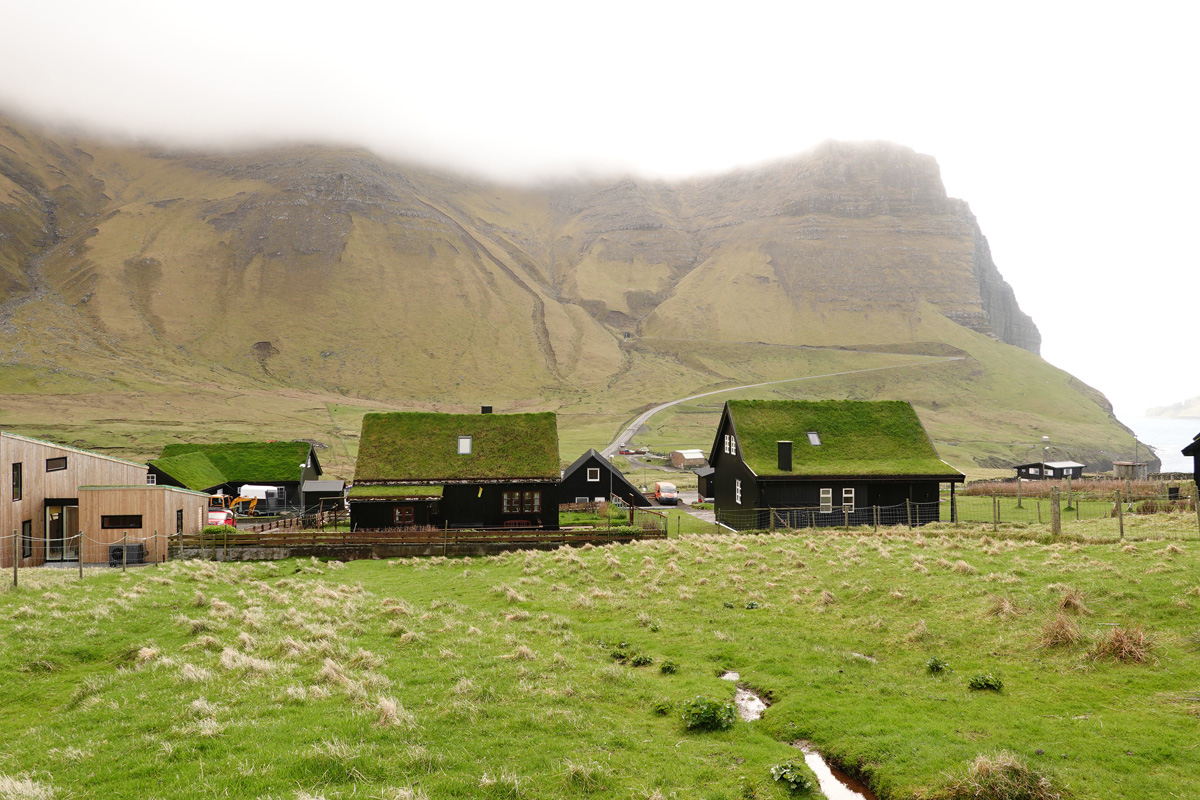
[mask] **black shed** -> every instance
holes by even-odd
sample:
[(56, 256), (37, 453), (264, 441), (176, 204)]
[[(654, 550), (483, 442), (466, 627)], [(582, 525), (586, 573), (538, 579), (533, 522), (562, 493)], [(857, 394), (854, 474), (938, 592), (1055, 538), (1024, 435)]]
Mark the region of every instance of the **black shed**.
[(652, 504), (631, 482), (595, 449), (590, 449), (567, 468), (563, 474), (559, 489), (560, 502), (586, 503), (600, 500), (607, 501), (614, 493), (628, 504), (646, 508)]
[(1182, 450), (1182, 455), (1193, 457), (1193, 465), (1194, 479), (1197, 486), (1200, 486), (1200, 434), (1197, 434), (1194, 438), (1192, 443), (1187, 446)]

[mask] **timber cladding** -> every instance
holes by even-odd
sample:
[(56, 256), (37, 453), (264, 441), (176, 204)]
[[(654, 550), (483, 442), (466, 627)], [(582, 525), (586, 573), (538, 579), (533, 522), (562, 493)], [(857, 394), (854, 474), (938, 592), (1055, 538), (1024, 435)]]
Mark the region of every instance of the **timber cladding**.
[(208, 496), (202, 493), (162, 486), (80, 486), (79, 523), (84, 535), (82, 556), (84, 563), (108, 563), (110, 559), (110, 545), (124, 543), (133, 550), (137, 544), (143, 545), (145, 561), (164, 561), (167, 555), (169, 537), (179, 534), (194, 535), (201, 530), (206, 520)]

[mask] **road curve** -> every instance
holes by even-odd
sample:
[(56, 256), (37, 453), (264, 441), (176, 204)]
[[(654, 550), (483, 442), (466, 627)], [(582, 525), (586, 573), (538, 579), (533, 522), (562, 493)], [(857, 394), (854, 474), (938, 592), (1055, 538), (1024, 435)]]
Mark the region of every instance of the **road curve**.
[(629, 425), (608, 445), (600, 452), (603, 457), (610, 458), (615, 454), (621, 442), (630, 442), (635, 434), (655, 414), (674, 405), (701, 398), (719, 394), (772, 385), (831, 377), (898, 369), (965, 359), (961, 357), (937, 357), (929, 360), (907, 364), (844, 371), (779, 380), (734, 387), (702, 393), (670, 401), (656, 406), (642, 413)]

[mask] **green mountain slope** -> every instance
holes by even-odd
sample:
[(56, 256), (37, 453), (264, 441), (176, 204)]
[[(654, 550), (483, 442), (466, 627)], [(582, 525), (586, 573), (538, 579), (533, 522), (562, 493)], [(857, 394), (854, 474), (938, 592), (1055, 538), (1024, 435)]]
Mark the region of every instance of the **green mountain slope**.
[[(0, 388), (5, 394), (2, 426), (144, 459), (174, 441), (308, 437), (331, 447), (321, 458), (333, 475), (348, 475), (361, 414), (388, 408), (463, 411), (485, 402), (503, 410), (555, 410), (559, 415), (563, 459), (606, 442), (640, 407), (706, 390), (890, 365), (899, 369), (796, 383), (792, 396), (889, 398), (913, 401), (946, 458), (970, 473), (1015, 459), (1042, 436), (1097, 468), (1132, 451), (1132, 438), (1099, 395), (1037, 357), (1039, 334), (992, 263), (986, 241), (964, 202), (946, 197), (934, 159), (891, 144), (829, 144), (791, 162), (678, 184), (630, 179), (527, 187), (499, 186), (385, 161), (358, 149), (295, 146), (260, 152), (197, 153), (109, 143), (0, 118)], [(667, 444), (693, 438), (699, 431), (685, 425), (645, 433)], [(930, 355), (962, 358), (927, 365)]]

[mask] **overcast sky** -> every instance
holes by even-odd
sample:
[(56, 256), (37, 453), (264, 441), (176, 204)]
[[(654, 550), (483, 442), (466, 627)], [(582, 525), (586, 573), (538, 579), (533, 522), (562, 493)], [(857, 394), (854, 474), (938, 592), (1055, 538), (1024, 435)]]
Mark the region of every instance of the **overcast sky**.
[(1021, 2), (642, 2), (292, 2), (145, 0), (0, 0), (0, 106), (43, 119), (80, 123), (107, 133), (205, 143), (321, 139), (363, 144), (385, 155), (424, 160), (510, 180), (617, 171), (669, 178), (716, 172), (802, 153), (823, 140), (891, 140), (937, 157), (949, 195), (968, 201), (988, 238), (997, 265), (1043, 333), (1045, 358), (1107, 393), (1123, 419), (1200, 394), (1196, 330), (1200, 264), (1193, 244), (1200, 180), (1196, 35), (1200, 14), (1195, 3)]

